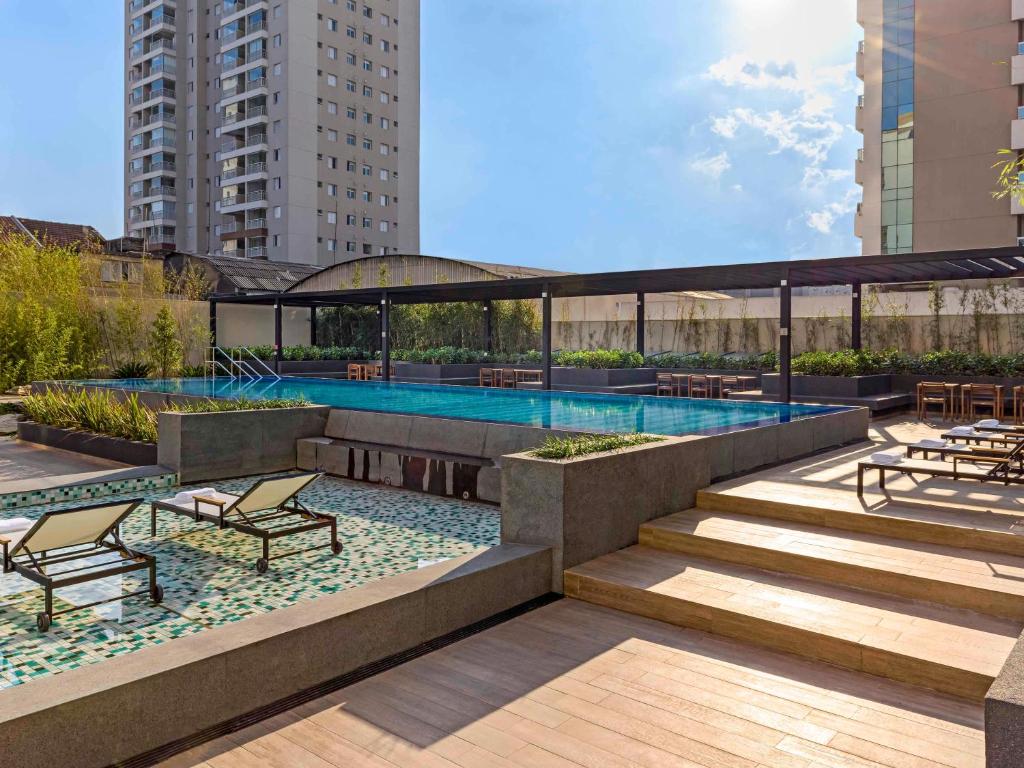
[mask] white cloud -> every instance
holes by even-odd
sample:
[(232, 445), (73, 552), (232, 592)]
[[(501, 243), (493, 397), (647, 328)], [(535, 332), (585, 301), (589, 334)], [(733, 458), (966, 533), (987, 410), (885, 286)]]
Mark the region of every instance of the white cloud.
[(727, 152), (724, 150), (716, 155), (710, 155), (706, 154), (693, 159), (689, 164), (689, 168), (695, 172), (706, 176), (714, 181), (718, 181), (725, 172), (731, 168), (731, 164)]
[(817, 210), (810, 210), (805, 212), (805, 221), (808, 227), (826, 235), (831, 234), (834, 223), (840, 218), (856, 210), (857, 199), (860, 194), (855, 190), (848, 190), (841, 200), (837, 202), (832, 202)]
[(823, 188), (833, 183), (844, 181), (852, 177), (852, 171), (834, 168), (820, 168), (816, 166), (808, 166), (805, 170), (801, 186), (806, 190), (815, 190)]
[(735, 116), (729, 114), (719, 117), (712, 117), (712, 122), (711, 131), (725, 138), (730, 139), (735, 138), (736, 132), (739, 126), (739, 121)]

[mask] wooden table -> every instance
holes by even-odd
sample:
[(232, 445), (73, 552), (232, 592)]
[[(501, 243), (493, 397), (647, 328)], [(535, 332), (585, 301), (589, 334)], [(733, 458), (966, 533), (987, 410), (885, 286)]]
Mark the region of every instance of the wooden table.
[(1020, 424), (1024, 416), (1024, 385), (1015, 385), (1012, 387), (1013, 409), (1013, 419), (1015, 424)]
[(676, 396), (682, 397), (684, 379), (686, 383), (687, 397), (689, 394), (689, 384), (690, 374), (671, 373), (672, 381), (672, 385), (675, 392)]
[(740, 391), (748, 391), (754, 389), (756, 386), (757, 380), (757, 376), (736, 376), (740, 387)]
[(543, 383), (543, 371), (534, 369), (513, 369), (513, 378), (514, 386), (518, 386), (519, 383)]

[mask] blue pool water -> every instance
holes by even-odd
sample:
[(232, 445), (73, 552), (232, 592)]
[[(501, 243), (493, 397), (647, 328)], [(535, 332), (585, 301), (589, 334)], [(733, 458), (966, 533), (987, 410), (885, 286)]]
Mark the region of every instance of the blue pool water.
[(663, 397), (392, 383), (289, 377), (279, 381), (268, 379), (245, 383), (223, 379), (116, 379), (76, 382), (106, 387), (225, 398), (304, 398), (312, 403), (349, 409), (506, 423), (575, 431), (614, 433), (640, 432), (665, 435), (706, 434), (769, 425), (844, 410), (837, 407)]

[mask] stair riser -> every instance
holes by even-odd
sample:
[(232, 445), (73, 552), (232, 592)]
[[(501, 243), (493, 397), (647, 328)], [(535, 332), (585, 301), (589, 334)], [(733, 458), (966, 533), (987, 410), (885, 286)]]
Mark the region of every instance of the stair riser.
[(1024, 621), (1024, 597), (919, 577), (737, 543), (704, 538), (675, 531), (669, 531), (645, 525), (640, 530), (640, 544), (665, 551), (681, 553), (810, 578), (816, 580), (966, 609), (1001, 617)]
[(697, 506), (703, 510), (741, 514), (814, 525), (848, 531), (872, 534), (912, 541), (1013, 555), (1024, 556), (1024, 537), (1011, 534), (896, 518), (859, 512), (823, 509), (723, 494), (699, 491), (697, 495)]
[(866, 647), (852, 641), (820, 635), (814, 632), (643, 589), (571, 573), (565, 574), (565, 594), (591, 603), (658, 620), (829, 663), (841, 667), (928, 688), (973, 700), (981, 701), (994, 679), (989, 676), (895, 653)]

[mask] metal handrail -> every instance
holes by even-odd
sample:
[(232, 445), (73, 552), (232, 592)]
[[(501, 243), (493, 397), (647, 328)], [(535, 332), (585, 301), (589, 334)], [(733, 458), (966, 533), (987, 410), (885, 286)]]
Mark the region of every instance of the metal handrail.
[(265, 370), (269, 376), (271, 376), (278, 380), (282, 379), (273, 369), (257, 356), (247, 347), (238, 347), (240, 352), (245, 352)]

